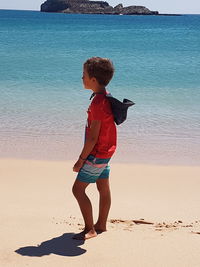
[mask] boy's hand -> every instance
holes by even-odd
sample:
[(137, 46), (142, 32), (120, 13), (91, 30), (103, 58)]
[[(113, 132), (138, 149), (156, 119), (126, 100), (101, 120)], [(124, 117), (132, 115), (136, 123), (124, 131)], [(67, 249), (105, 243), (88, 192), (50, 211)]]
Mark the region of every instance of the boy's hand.
[(74, 172), (79, 172), (79, 171), (82, 167), (84, 163), (84, 161), (80, 159), (74, 164), (73, 169)]

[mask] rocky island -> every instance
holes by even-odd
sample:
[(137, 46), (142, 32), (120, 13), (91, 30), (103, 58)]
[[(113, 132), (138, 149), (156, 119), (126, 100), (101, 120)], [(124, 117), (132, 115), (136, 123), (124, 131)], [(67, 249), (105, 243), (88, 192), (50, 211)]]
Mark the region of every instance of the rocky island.
[(122, 3), (114, 7), (110, 6), (107, 2), (103, 1), (78, 0), (46, 0), (41, 6), (41, 12), (51, 12), (64, 13), (68, 13), (75, 14), (73, 13), (84, 14), (101, 14), (122, 15), (159, 15), (159, 11), (152, 11), (147, 8), (143, 6), (134, 6), (123, 7)]

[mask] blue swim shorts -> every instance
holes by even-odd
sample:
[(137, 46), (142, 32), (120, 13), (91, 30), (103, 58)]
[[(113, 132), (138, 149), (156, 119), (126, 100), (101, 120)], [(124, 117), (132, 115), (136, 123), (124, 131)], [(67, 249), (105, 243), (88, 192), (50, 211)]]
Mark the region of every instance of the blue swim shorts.
[(77, 176), (77, 179), (80, 181), (88, 183), (94, 183), (98, 180), (97, 179), (109, 178), (110, 167), (108, 164), (110, 158), (105, 159), (99, 158), (94, 157), (93, 155), (89, 155), (86, 160), (83, 166), (80, 170)]

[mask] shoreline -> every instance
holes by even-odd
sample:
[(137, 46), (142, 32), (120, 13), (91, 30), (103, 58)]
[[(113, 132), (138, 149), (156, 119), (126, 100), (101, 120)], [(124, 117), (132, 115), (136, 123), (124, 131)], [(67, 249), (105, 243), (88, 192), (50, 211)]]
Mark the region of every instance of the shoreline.
[[(167, 164), (162, 163), (158, 163), (144, 162), (124, 161), (119, 159), (115, 159), (111, 158), (110, 165), (119, 165), (126, 166), (124, 165), (130, 166), (145, 167), (157, 167), (172, 168), (176, 167), (181, 168), (200, 168), (200, 165), (196, 164), (187, 164), (181, 163), (183, 164), (179, 164), (165, 163)], [(40, 159), (32, 157), (29, 158), (25, 157), (0, 157), (0, 162), (11, 161), (15, 162), (14, 161), (18, 162), (23, 161), (32, 162), (51, 163), (69, 163), (69, 162), (73, 164), (78, 159), (78, 155), (77, 157), (74, 157), (74, 159), (50, 159)]]

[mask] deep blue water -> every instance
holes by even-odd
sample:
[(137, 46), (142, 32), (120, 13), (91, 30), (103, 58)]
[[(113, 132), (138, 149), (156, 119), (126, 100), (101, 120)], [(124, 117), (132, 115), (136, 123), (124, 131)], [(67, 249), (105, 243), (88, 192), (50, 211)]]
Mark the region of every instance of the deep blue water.
[(188, 164), (199, 165), (200, 161), (200, 44), (200, 15), (170, 16), (128, 16), (61, 14), (45, 13), (26, 11), (0, 10), (0, 157), (47, 159), (59, 160), (76, 159), (82, 146), (87, 107), (89, 103), (90, 92), (83, 89), (81, 80), (82, 74), (82, 64), (88, 58), (94, 56), (108, 57), (113, 61), (116, 70), (115, 75), (107, 90), (120, 99), (129, 98), (137, 104), (129, 110), (127, 122), (118, 127), (118, 150), (114, 158), (115, 161), (122, 161), (138, 163), (173, 164)]

